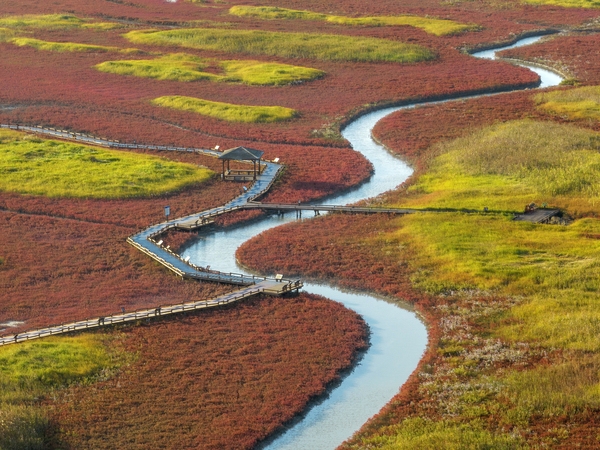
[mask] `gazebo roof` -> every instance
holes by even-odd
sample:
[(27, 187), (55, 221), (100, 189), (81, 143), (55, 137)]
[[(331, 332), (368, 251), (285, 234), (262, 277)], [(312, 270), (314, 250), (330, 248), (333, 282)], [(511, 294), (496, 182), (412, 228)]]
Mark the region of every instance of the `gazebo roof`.
[(258, 150), (254, 149), (240, 146), (224, 151), (219, 157), (219, 159), (226, 160), (241, 160), (248, 161), (259, 160), (265, 152)]

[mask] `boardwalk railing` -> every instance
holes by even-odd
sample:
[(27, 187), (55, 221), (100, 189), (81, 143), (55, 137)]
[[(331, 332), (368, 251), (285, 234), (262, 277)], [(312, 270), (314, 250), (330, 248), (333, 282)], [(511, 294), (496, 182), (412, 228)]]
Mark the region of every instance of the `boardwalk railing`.
[(171, 263), (162, 258), (136, 242), (129, 237), (127, 240), (128, 243), (155, 260), (172, 271), (179, 276), (184, 277), (185, 274), (186, 273), (176, 267)]
[(147, 309), (141, 309), (130, 312), (97, 317), (69, 323), (63, 323), (59, 325), (55, 325), (44, 328), (6, 336), (0, 337), (0, 346), (31, 340), (48, 336), (67, 333), (77, 331), (97, 328), (121, 323), (132, 322), (138, 320), (170, 315), (190, 311), (225, 305), (265, 292), (265, 288), (254, 287), (244, 289), (205, 300), (164, 306), (160, 306)]
[(194, 152), (207, 154), (211, 156), (218, 156), (221, 152), (209, 149), (186, 147), (168, 146), (122, 143), (120, 141), (102, 138), (91, 135), (48, 127), (38, 126), (28, 126), (20, 125), (0, 124), (0, 128), (31, 132), (41, 134), (45, 134), (60, 138), (84, 142), (111, 148), (140, 149), (167, 151)]
[[(199, 267), (183, 259), (177, 254), (168, 249), (163, 248), (161, 249), (168, 252), (173, 256), (190, 267), (192, 271), (186, 272), (176, 267), (171, 263), (162, 258), (145, 247), (136, 242), (130, 237), (127, 242), (142, 252), (146, 254), (182, 278), (189, 278), (228, 284), (245, 285), (251, 285), (257, 282), (267, 280), (276, 281), (267, 277), (254, 275), (245, 275), (240, 273), (228, 272), (223, 272), (216, 270), (211, 270)], [(291, 280), (282, 280), (286, 283), (291, 283)]]

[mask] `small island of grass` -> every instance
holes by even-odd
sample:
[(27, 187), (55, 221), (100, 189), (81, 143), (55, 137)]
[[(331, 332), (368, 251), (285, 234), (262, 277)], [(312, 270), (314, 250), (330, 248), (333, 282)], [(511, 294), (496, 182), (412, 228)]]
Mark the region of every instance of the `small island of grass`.
[(42, 51), (69, 52), (109, 52), (132, 53), (140, 53), (138, 49), (128, 48), (122, 49), (118, 47), (110, 46), (105, 46), (68, 42), (55, 42), (47, 41), (31, 38), (26, 38), (21, 37), (10, 39), (10, 42), (18, 46), (23, 47), (27, 46)]
[(277, 7), (256, 6), (233, 6), (229, 11), (230, 14), (242, 17), (248, 17), (266, 19), (311, 20), (324, 21), (341, 25), (358, 26), (373, 26), (377, 27), (386, 26), (409, 26), (419, 28), (430, 34), (440, 36), (456, 34), (479, 29), (477, 25), (459, 23), (451, 20), (408, 15), (392, 16), (358, 17), (350, 17), (319, 13), (310, 11), (289, 9)]
[(46, 15), (19, 15), (0, 17), (0, 27), (12, 28), (19, 29), (23, 28), (44, 29), (74, 29), (78, 28), (87, 29), (107, 30), (122, 27), (122, 24), (111, 22), (93, 22), (89, 19), (83, 19), (71, 14), (48, 14)]
[(293, 109), (277, 106), (259, 106), (239, 105), (205, 100), (191, 97), (179, 96), (164, 96), (153, 100), (152, 103), (155, 105), (183, 111), (188, 111), (222, 120), (233, 122), (258, 123), (268, 123), (288, 120), (294, 118), (298, 113)]
[[(310, 81), (322, 77), (325, 73), (320, 70), (310, 68), (271, 62), (265, 62), (246, 60), (231, 60), (221, 61), (205, 60), (192, 55), (184, 54), (171, 54), (149, 60), (128, 60), (106, 61), (95, 66), (96, 69), (103, 72), (163, 80), (169, 80), (187, 82), (206, 80), (218, 82), (239, 82), (250, 85), (283, 85)], [(215, 73), (204, 70), (215, 64), (221, 73)]]
[(235, 53), (275, 56), (289, 58), (301, 58), (340, 61), (413, 63), (430, 60), (436, 57), (435, 53), (423, 46), (377, 38), (322, 34), (277, 32), (257, 30), (234, 30), (196, 28), (160, 31), (152, 30), (131, 31), (123, 35), (131, 42), (137, 44), (169, 46)]

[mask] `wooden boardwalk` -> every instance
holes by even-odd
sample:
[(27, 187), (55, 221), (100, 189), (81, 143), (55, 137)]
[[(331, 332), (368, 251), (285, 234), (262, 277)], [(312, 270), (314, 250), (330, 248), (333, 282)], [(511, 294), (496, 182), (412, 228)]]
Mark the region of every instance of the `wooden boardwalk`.
[[(211, 299), (158, 307), (91, 319), (0, 337), (0, 345), (15, 343), (46, 336), (126, 322), (147, 318), (218, 306), (238, 301), (259, 294), (283, 295), (290, 292), (296, 292), (303, 287), (302, 281), (285, 279), (279, 280), (243, 274), (222, 272), (199, 267), (166, 248), (161, 246), (159, 236), (170, 229), (196, 230), (212, 223), (217, 216), (238, 210), (251, 209), (262, 209), (282, 213), (294, 210), (299, 216), (302, 211), (312, 211), (317, 215), (321, 212), (334, 212), (368, 214), (410, 214), (418, 212), (445, 212), (443, 211), (423, 211), (411, 209), (329, 205), (294, 204), (270, 204), (260, 203), (255, 201), (270, 189), (282, 166), (274, 162), (263, 161), (265, 168), (250, 187), (241, 195), (222, 206), (154, 225), (129, 237), (127, 242), (177, 275), (185, 279), (231, 284), (244, 287), (231, 293)], [(113, 148), (158, 150), (199, 153), (218, 158), (223, 153), (210, 149), (206, 149), (136, 144), (127, 144), (78, 133), (50, 128), (0, 124), (0, 128), (6, 128), (48, 135), (62, 139)], [(546, 222), (556, 214), (557, 210), (536, 210), (535, 222)], [(527, 217), (514, 219), (533, 221), (533, 215), (522, 215)], [(478, 213), (482, 211), (462, 210), (467, 213)]]
[[(283, 166), (267, 161), (263, 161), (265, 168), (248, 190), (225, 205), (188, 216), (154, 225), (128, 238), (127, 242), (158, 262), (178, 276), (195, 280), (230, 284), (244, 287), (231, 293), (211, 299), (157, 307), (103, 317), (98, 317), (81, 321), (58, 325), (11, 335), (0, 337), (0, 345), (12, 344), (46, 336), (105, 326), (148, 318), (219, 306), (241, 300), (259, 294), (282, 295), (300, 290), (303, 286), (302, 280), (279, 280), (249, 275), (208, 270), (198, 267), (158, 244), (153, 238), (172, 228), (196, 229), (211, 223), (217, 216), (240, 209), (268, 191)], [(222, 153), (215, 150), (169, 146), (159, 146), (136, 144), (127, 144), (63, 130), (49, 128), (11, 125), (0, 125), (0, 128), (19, 130), (48, 135), (66, 140), (74, 140), (88, 144), (120, 149), (143, 149), (200, 153), (217, 158)]]
[(154, 318), (230, 304), (260, 294), (280, 295), (299, 290), (303, 285), (299, 281), (291, 285), (271, 280), (264, 280), (253, 285), (207, 300), (193, 301), (164, 306), (160, 306), (112, 315), (87, 319), (48, 327), (0, 337), (0, 346), (28, 341), (53, 335), (62, 334), (141, 320)]

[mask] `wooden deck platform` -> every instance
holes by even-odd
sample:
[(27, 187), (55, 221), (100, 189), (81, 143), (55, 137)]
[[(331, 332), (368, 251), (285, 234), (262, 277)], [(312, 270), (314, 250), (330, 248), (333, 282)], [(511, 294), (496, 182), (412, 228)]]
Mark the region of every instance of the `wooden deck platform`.
[(516, 221), (525, 221), (533, 223), (548, 223), (552, 218), (560, 215), (562, 211), (555, 209), (537, 209), (532, 211), (528, 211), (522, 214), (518, 215), (513, 219)]
[(302, 281), (298, 280), (292, 283), (276, 281), (277, 280), (268, 279), (263, 281), (256, 284), (256, 287), (262, 290), (266, 294), (274, 295), (278, 296), (283, 295), (290, 292), (297, 291), (303, 287)]

